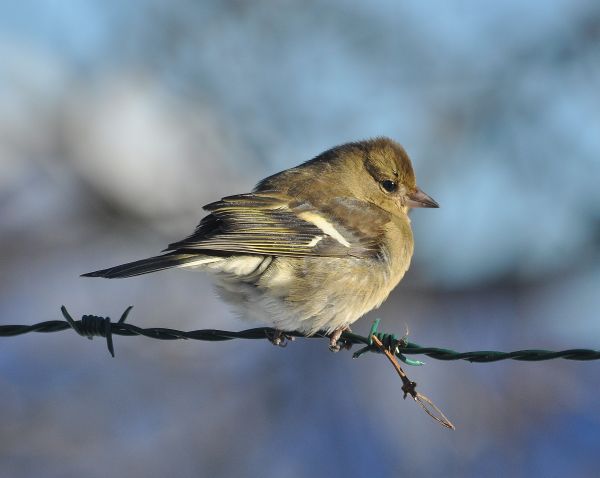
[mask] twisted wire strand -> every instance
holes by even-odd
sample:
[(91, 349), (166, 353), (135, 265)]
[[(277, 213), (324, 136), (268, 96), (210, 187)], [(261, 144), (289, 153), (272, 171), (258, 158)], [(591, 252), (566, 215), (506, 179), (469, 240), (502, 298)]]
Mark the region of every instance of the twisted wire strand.
[[(80, 335), (90, 339), (96, 336), (106, 338), (108, 351), (114, 356), (113, 335), (130, 336), (138, 335), (159, 340), (195, 340), (216, 342), (243, 339), (257, 340), (272, 337), (278, 331), (269, 327), (260, 327), (237, 331), (229, 331), (214, 329), (206, 329), (187, 331), (159, 327), (143, 328), (125, 322), (131, 308), (126, 309), (118, 322), (112, 322), (110, 318), (91, 315), (84, 315), (81, 320), (73, 320), (64, 305), (61, 310), (65, 320), (50, 320), (31, 325), (0, 325), (0, 337), (12, 337), (33, 332), (44, 333), (57, 332), (72, 329)], [(424, 355), (437, 360), (449, 361), (462, 360), (479, 363), (497, 362), (502, 360), (539, 361), (561, 358), (568, 360), (587, 361), (600, 359), (600, 350), (586, 349), (570, 349), (558, 351), (531, 349), (508, 352), (480, 350), (482, 351), (459, 352), (449, 349), (433, 347), (426, 347), (407, 341), (405, 337), (397, 339), (395, 335), (376, 332), (376, 323), (371, 331), (399, 357), (410, 364), (418, 365), (423, 362), (408, 360), (403, 355)], [(357, 357), (366, 352), (381, 353), (369, 338), (346, 331), (339, 339), (348, 345), (356, 344), (365, 346), (353, 355)], [(308, 337), (298, 332), (285, 332), (288, 337), (319, 338), (327, 337), (326, 333), (319, 333)]]

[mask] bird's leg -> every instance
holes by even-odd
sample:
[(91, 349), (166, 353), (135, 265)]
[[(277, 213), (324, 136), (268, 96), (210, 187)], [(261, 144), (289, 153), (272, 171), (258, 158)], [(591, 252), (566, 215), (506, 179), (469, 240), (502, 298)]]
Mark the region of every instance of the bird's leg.
[(266, 332), (267, 338), (273, 345), (281, 347), (286, 347), (288, 343), (295, 340), (295, 337), (284, 332), (278, 329), (275, 329), (274, 332)]
[(343, 333), (347, 331), (347, 332), (351, 332), (350, 326), (346, 326), (340, 327), (336, 329), (330, 334), (329, 339), (330, 337), (329, 349), (333, 352), (338, 352), (342, 349), (350, 349), (352, 345), (350, 342), (342, 341), (342, 343), (339, 343), (340, 338)]

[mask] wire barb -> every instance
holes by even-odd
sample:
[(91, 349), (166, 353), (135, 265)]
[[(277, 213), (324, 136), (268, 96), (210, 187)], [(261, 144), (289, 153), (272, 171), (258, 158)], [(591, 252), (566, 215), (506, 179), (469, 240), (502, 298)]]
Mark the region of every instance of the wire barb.
[[(83, 315), (81, 320), (75, 321), (71, 316), (64, 305), (61, 308), (61, 313), (71, 328), (81, 336), (87, 337), (90, 341), (95, 336), (105, 337), (107, 342), (107, 347), (112, 357), (115, 357), (112, 335), (112, 323), (109, 317), (103, 317), (91, 315)], [(117, 323), (123, 325), (133, 306), (129, 306), (123, 313)]]
[(417, 366), (424, 365), (424, 362), (408, 358), (400, 352), (400, 349), (404, 349), (408, 347), (408, 328), (407, 326), (405, 334), (402, 338), (398, 339), (396, 335), (384, 333), (377, 330), (381, 319), (376, 319), (372, 325), (368, 337), (368, 345), (362, 348), (353, 354), (353, 358), (358, 358), (365, 353), (375, 351), (380, 352), (378, 347), (373, 346), (373, 337), (377, 337), (382, 343), (385, 348), (392, 351), (402, 362), (408, 365)]

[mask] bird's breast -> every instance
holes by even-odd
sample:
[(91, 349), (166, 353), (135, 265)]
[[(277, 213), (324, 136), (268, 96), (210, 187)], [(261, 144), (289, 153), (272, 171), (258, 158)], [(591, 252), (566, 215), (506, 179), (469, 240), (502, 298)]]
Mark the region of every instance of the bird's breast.
[(410, 220), (407, 215), (396, 218), (384, 228), (383, 238), (380, 250), (380, 260), (386, 264), (388, 270), (390, 283), (392, 288), (396, 286), (409, 268), (414, 249), (414, 243)]

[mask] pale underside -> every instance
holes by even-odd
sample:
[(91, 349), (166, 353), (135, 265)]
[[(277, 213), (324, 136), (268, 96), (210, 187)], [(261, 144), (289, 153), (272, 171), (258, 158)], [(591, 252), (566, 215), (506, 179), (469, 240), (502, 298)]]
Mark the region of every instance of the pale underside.
[(406, 255), (405, 266), (393, 272), (385, 263), (353, 258), (326, 258), (304, 257), (300, 258), (248, 255), (225, 257), (206, 257), (185, 265), (181, 268), (201, 268), (210, 272), (214, 279), (219, 293), (224, 300), (233, 305), (236, 313), (244, 319), (267, 324), (280, 330), (289, 331), (295, 330), (309, 334), (322, 330), (329, 332), (350, 325), (370, 310), (379, 307), (403, 276), (411, 257)]

